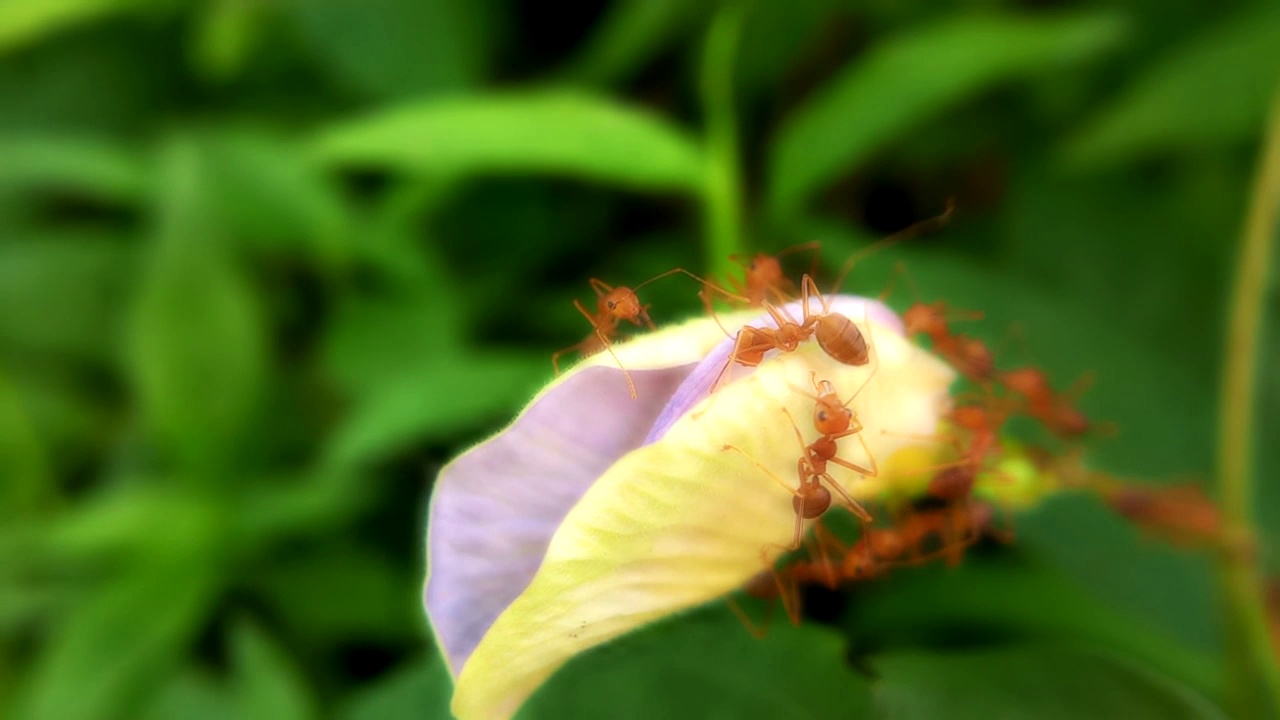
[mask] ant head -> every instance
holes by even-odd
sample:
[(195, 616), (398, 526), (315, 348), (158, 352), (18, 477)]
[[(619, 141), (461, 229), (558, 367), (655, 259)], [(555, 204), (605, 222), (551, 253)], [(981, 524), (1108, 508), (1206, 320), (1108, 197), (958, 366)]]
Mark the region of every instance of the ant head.
[(779, 281), (784, 277), (780, 261), (776, 257), (761, 253), (757, 253), (745, 266), (748, 278), (754, 281), (767, 284)]
[(904, 322), (906, 334), (911, 335), (922, 333), (929, 335), (941, 335), (946, 334), (948, 329), (945, 317), (941, 309), (935, 304), (915, 303), (904, 312), (902, 317)]
[(616, 320), (628, 320), (638, 325), (647, 321), (647, 315), (636, 294), (632, 289), (625, 287), (616, 287), (600, 297), (598, 301), (598, 311), (600, 315), (610, 317)]
[(848, 429), (853, 417), (853, 410), (839, 403), (838, 398), (833, 395), (829, 398), (820, 398), (815, 406), (814, 417), (814, 425), (817, 430), (824, 435), (836, 434)]
[(1002, 374), (1001, 381), (1009, 390), (1025, 396), (1042, 394), (1050, 389), (1047, 377), (1042, 370), (1032, 367), (1014, 369)]
[(979, 431), (985, 429), (989, 424), (988, 412), (984, 407), (977, 405), (963, 405), (954, 408), (951, 414), (952, 421), (961, 427), (971, 431)]

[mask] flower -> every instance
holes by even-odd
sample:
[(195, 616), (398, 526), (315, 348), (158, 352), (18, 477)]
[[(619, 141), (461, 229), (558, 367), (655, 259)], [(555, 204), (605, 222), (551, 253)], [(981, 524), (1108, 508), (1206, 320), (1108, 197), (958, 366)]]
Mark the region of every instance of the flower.
[[(772, 353), (755, 370), (736, 366), (712, 396), (709, 391), (734, 345), (711, 318), (698, 319), (614, 346), (634, 380), (639, 398), (632, 400), (619, 368), (607, 352), (588, 359), (540, 392), (508, 427), (451, 462), (440, 474), (431, 500), (425, 604), (432, 627), (456, 682), (452, 711), (463, 720), (510, 717), (538, 686), (573, 655), (665, 616), (722, 597), (762, 570), (792, 540), (795, 518), (789, 490), (751, 462), (753, 458), (789, 486), (796, 486), (796, 464), (803, 450), (784, 408), (794, 417), (805, 444), (817, 437), (811, 423), (815, 401), (796, 389), (811, 388), (811, 376), (830, 381), (857, 414), (863, 432), (840, 441), (840, 456), (860, 465), (879, 467), (874, 478), (831, 465), (832, 476), (857, 499), (872, 498), (891, 490), (896, 479), (919, 476), (910, 469), (938, 462), (940, 420), (949, 409), (953, 369), (906, 339), (899, 317), (878, 301), (846, 296), (829, 298), (831, 310), (855, 320), (872, 349), (868, 364), (854, 367), (834, 361), (813, 341), (791, 353)], [(730, 334), (744, 325), (771, 327), (771, 319), (747, 312), (720, 318)], [(785, 309), (798, 315), (798, 302)], [(723, 451), (730, 444), (743, 453)]]

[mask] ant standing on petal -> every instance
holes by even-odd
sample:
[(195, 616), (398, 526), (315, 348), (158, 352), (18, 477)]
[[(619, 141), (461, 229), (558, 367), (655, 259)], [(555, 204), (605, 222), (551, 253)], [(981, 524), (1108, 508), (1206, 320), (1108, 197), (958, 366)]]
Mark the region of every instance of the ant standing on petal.
[(639, 327), (656, 328), (649, 315), (650, 305), (642, 304), (636, 291), (645, 285), (673, 274), (684, 274), (705, 285), (712, 286), (709, 282), (682, 268), (674, 268), (640, 283), (633, 288), (624, 286), (614, 287), (596, 278), (588, 279), (597, 296), (596, 312), (592, 313), (578, 300), (574, 299), (574, 306), (592, 326), (593, 332), (578, 344), (556, 351), (552, 357), (555, 374), (559, 375), (559, 358), (565, 353), (577, 351), (584, 357), (606, 350), (611, 354), (624, 374), (632, 399), (636, 399), (637, 395), (633, 380), (612, 347), (621, 322), (625, 320)]

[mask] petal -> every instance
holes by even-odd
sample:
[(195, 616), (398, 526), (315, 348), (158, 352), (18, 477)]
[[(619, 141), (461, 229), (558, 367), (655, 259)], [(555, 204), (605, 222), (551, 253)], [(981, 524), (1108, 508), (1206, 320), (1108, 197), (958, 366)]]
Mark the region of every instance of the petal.
[[(440, 473), (433, 492), (428, 527), (428, 572), (424, 600), (433, 630), (455, 675), (495, 618), (524, 590), (537, 568), (553, 533), (582, 494), (619, 458), (641, 444), (654, 419), (686, 375), (713, 347), (725, 341), (725, 334), (712, 320), (703, 318), (651, 333), (614, 348), (636, 384), (638, 399), (632, 400), (616, 362), (607, 352), (591, 356), (539, 393), (508, 427), (451, 462)], [(722, 317), (727, 328), (735, 328), (758, 315), (755, 311)]]
[(497, 618), (462, 668), (455, 689), (453, 712), (462, 720), (510, 717), (533, 691), (570, 657), (651, 621), (722, 596), (751, 578), (793, 538), (794, 518), (790, 492), (740, 455), (720, 449), (731, 442), (759, 460), (790, 487), (794, 485), (800, 445), (781, 408), (785, 407), (802, 423), (804, 436), (812, 439), (813, 400), (791, 389), (788, 383), (808, 388), (810, 368), (848, 394), (875, 373), (851, 404), (863, 423), (867, 453), (851, 437), (841, 441), (841, 457), (863, 465), (876, 458), (882, 473), (871, 480), (836, 467), (832, 474), (857, 497), (870, 497), (893, 484), (892, 457), (903, 448), (938, 445), (935, 428), (949, 404), (948, 390), (955, 373), (935, 357), (915, 347), (891, 327), (876, 326), (873, 360), (867, 367), (836, 364), (812, 342), (768, 360), (746, 379), (723, 388), (691, 413), (682, 413), (660, 440), (626, 454), (597, 480), (565, 516), (528, 588)]

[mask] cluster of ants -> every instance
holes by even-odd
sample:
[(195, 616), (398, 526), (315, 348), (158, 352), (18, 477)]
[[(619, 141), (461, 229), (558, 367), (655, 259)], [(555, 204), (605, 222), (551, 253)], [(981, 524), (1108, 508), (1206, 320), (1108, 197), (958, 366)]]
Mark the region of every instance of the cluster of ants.
[[(831, 382), (811, 374), (812, 393), (792, 385), (792, 389), (814, 400), (813, 426), (819, 437), (808, 443), (792, 415), (784, 408), (801, 448), (794, 487), (740, 448), (726, 444), (722, 450), (737, 452), (791, 493), (795, 522), (792, 544), (777, 547), (791, 552), (801, 549), (806, 521), (814, 521), (809, 557), (775, 569), (765, 548), (760, 552), (766, 569), (745, 585), (748, 595), (782, 601), (792, 622), (799, 622), (798, 589), (805, 584), (837, 585), (879, 577), (893, 568), (944, 558), (949, 565), (958, 564), (967, 549), (985, 537), (1009, 543), (1013, 532), (996, 528), (994, 507), (973, 497), (977, 480), (999, 460), (1001, 429), (1013, 414), (1029, 417), (1062, 442), (1077, 444), (1100, 430), (1075, 404), (1083, 385), (1061, 392), (1054, 389), (1044, 371), (1032, 366), (1000, 371), (989, 348), (982, 340), (954, 331), (956, 321), (980, 319), (980, 313), (951, 312), (945, 302), (915, 302), (902, 315), (906, 335), (925, 335), (933, 351), (984, 392), (982, 401), (957, 404), (946, 415), (953, 432), (949, 439), (958, 459), (918, 471), (931, 474), (924, 495), (899, 512), (891, 527), (873, 527), (873, 516), (827, 472), (832, 463), (869, 478), (879, 474), (873, 457), (868, 468), (840, 457), (840, 441), (854, 436), (867, 449), (861, 434), (863, 427), (849, 405), (862, 388), (843, 401)], [(594, 328), (585, 340), (552, 356), (557, 374), (559, 356), (575, 350), (584, 355), (607, 350), (622, 369), (633, 399), (635, 386), (612, 347), (623, 321), (654, 329), (648, 306), (641, 303), (636, 291), (653, 280), (682, 273), (703, 285), (699, 295), (706, 310), (720, 323), (712, 303), (714, 297), (767, 312), (776, 327), (746, 327), (729, 335), (734, 341), (732, 352), (712, 386), (712, 394), (731, 366), (757, 367), (770, 351), (791, 352), (811, 338), (836, 362), (858, 367), (871, 362), (867, 338), (849, 318), (834, 311), (809, 272), (799, 281), (800, 319), (795, 318), (782, 307), (796, 296), (796, 285), (783, 272), (781, 257), (800, 250), (818, 251), (815, 241), (772, 255), (761, 253), (744, 262), (732, 257), (745, 271), (743, 279), (729, 278), (728, 288), (677, 267), (633, 287), (613, 287), (595, 278), (590, 281), (598, 299), (594, 314), (575, 299), (575, 306)], [(1194, 486), (1157, 487), (1129, 485), (1083, 470), (1075, 475), (1123, 517), (1171, 541), (1191, 545), (1215, 543), (1222, 525), (1213, 504)], [(859, 540), (849, 545), (820, 522), (833, 503), (832, 489), (863, 526)], [(943, 214), (882, 241), (849, 259), (833, 287), (837, 289), (859, 256), (948, 221), (951, 208)], [(753, 635), (761, 632), (735, 604), (734, 608)]]

